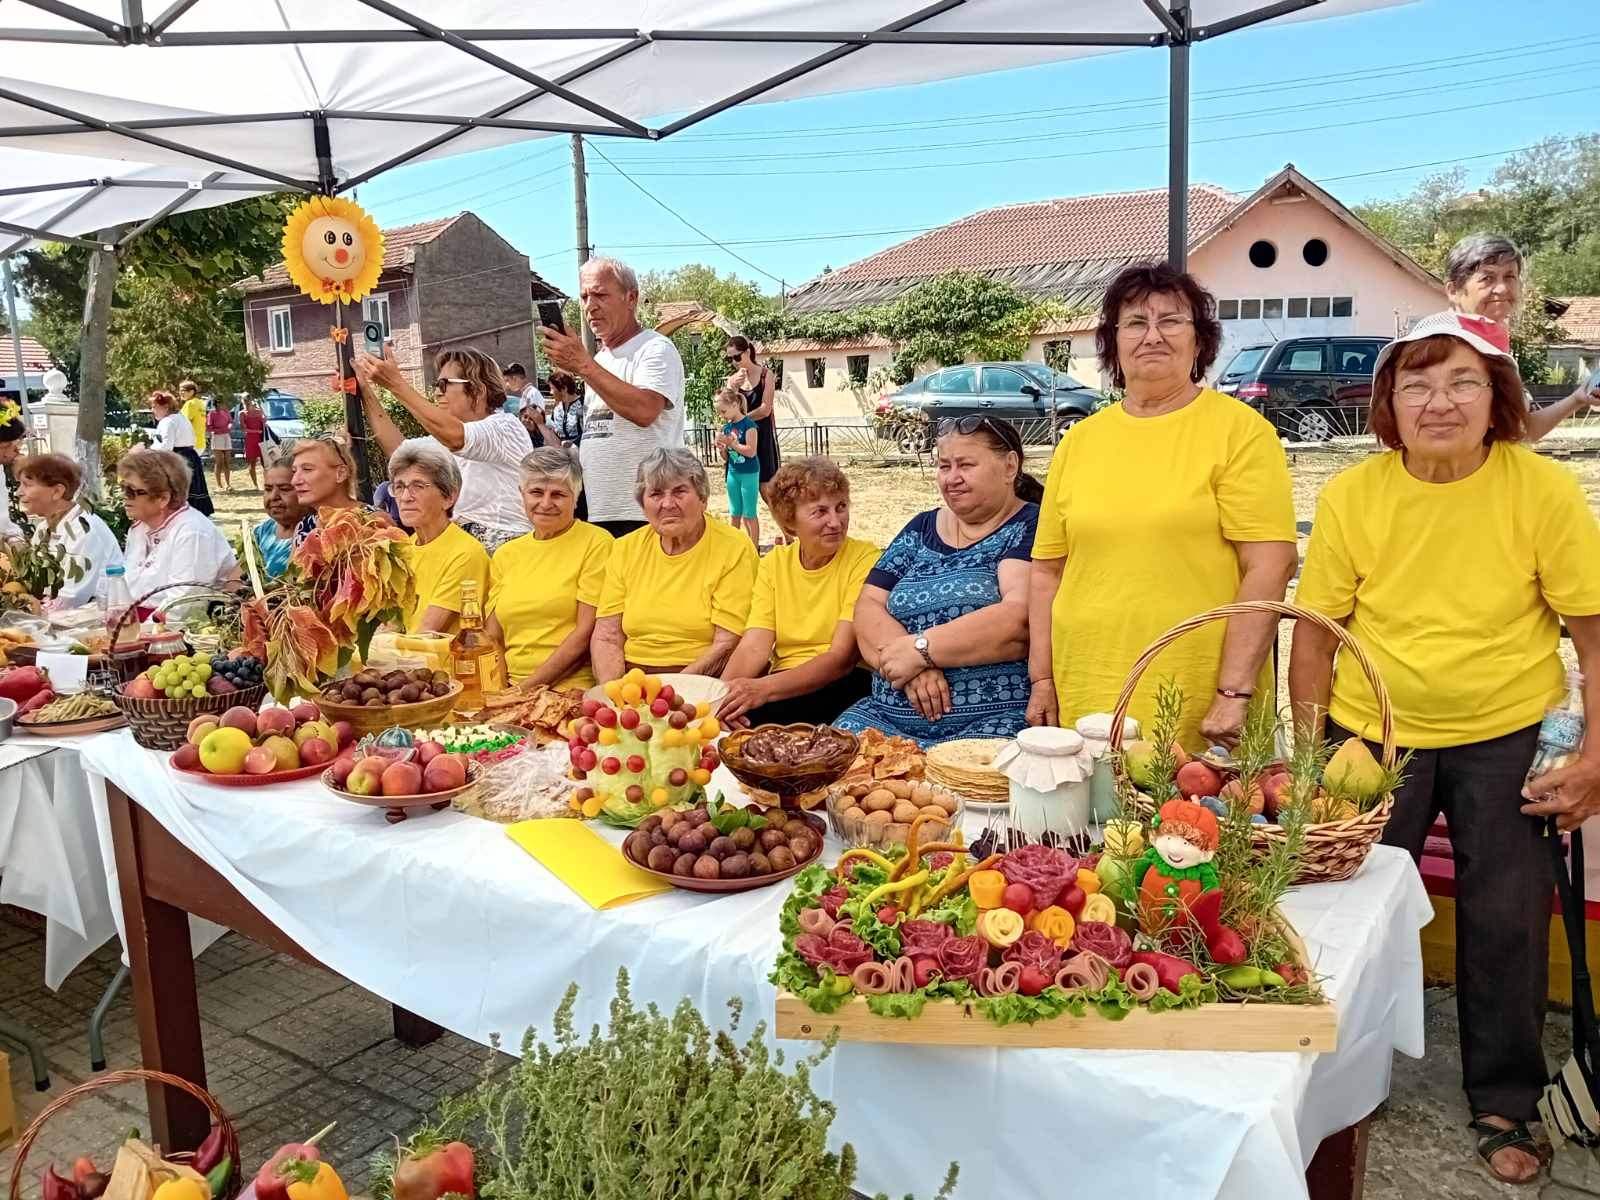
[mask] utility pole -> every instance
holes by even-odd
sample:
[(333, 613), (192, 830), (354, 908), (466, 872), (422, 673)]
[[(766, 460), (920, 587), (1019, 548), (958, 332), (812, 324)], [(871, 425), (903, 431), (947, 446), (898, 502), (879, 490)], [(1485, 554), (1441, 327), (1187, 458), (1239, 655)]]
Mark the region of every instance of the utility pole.
[[(591, 256), (592, 248), (589, 238), (588, 210), (584, 146), (582, 134), (571, 134), (574, 187), (577, 259), (580, 270)], [(580, 299), (579, 317), (584, 344), (591, 354), (596, 350), (595, 337), (583, 313)]]

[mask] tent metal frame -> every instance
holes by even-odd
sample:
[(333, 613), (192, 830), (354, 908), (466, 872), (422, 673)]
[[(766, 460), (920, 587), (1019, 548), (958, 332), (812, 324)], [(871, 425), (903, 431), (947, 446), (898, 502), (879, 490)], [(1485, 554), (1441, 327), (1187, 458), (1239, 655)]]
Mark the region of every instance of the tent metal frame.
[[(18, 0), (67, 22), (70, 28), (42, 29), (0, 28), (0, 41), (99, 46), (185, 47), (433, 42), (471, 57), (530, 87), (527, 91), (474, 116), (338, 109), (109, 121), (13, 90), (0, 88), (0, 98), (59, 119), (54, 123), (0, 127), (0, 138), (13, 139), (87, 132), (108, 133), (222, 168), (201, 181), (92, 179), (0, 190), (0, 196), (91, 189), (37, 228), (0, 223), (0, 231), (73, 244), (100, 244), (52, 232), (51, 227), (108, 187), (152, 187), (179, 190), (181, 194), (118, 242), (118, 246), (179, 208), (194, 191), (270, 192), (278, 190), (341, 193), (479, 128), (661, 140), (874, 45), (1166, 48), (1169, 53), (1168, 259), (1181, 269), (1187, 258), (1189, 51), (1194, 44), (1313, 7), (1326, 0), (1279, 0), (1205, 26), (1191, 21), (1191, 0), (1119, 0), (1140, 5), (1163, 27), (1160, 33), (927, 31), (915, 27), (964, 5), (968, 0), (934, 0), (879, 28), (858, 30), (721, 30), (602, 28), (445, 29), (390, 0), (359, 0), (398, 24), (387, 29), (186, 31), (175, 27), (198, 0), (174, 0), (152, 19), (146, 18), (144, 0), (122, 0), (123, 21), (112, 21), (63, 0)], [(805, 60), (676, 119), (653, 127), (588, 97), (571, 85), (653, 42), (813, 44), (826, 47)], [(227, 124), (309, 121), (318, 155), (318, 179), (305, 181), (172, 140), (160, 132)], [(339, 180), (332, 167), (328, 121), (404, 122), (445, 128), (367, 171)], [(620, 43), (559, 77), (547, 78), (506, 59), (489, 48), (495, 42), (532, 40), (613, 41)], [(508, 114), (543, 96), (554, 96), (596, 117), (597, 122), (524, 120)], [(256, 176), (272, 183), (225, 182), (224, 171)]]

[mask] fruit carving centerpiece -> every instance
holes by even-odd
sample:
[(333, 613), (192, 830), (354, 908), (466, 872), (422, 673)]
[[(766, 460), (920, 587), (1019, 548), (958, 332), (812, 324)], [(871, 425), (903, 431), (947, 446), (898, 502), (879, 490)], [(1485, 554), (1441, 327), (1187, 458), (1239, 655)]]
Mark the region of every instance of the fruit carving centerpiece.
[(569, 740), (573, 779), (579, 783), (571, 802), (584, 816), (622, 827), (636, 827), (645, 816), (664, 807), (683, 808), (699, 798), (719, 760), (712, 743), (722, 730), (718, 721), (709, 714), (709, 706), (679, 697), (671, 686), (636, 669), (604, 686), (607, 702), (584, 700), (582, 716), (573, 723)]

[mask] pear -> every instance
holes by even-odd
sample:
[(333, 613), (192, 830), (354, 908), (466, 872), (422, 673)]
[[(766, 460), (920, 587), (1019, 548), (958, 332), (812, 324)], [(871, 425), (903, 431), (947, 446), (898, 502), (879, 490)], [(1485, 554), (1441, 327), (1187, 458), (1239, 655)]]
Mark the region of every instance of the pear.
[(1368, 801), (1378, 795), (1382, 782), (1383, 770), (1362, 739), (1352, 736), (1342, 744), (1330, 759), (1323, 773), (1323, 782), (1331, 790)]
[(1154, 749), (1153, 743), (1144, 739), (1134, 739), (1124, 743), (1122, 749), (1125, 767), (1129, 778), (1139, 789), (1147, 791), (1154, 787), (1155, 783), (1152, 773), (1152, 764), (1151, 760)]

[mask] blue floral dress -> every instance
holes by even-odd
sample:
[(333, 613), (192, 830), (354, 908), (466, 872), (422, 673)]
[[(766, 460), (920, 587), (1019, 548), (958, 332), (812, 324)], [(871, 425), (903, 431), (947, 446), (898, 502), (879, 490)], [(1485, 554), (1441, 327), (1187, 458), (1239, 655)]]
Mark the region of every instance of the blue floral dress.
[[(991, 534), (971, 546), (956, 549), (937, 534), (937, 509), (918, 514), (895, 536), (866, 581), (888, 591), (887, 611), (913, 635), (1001, 601), (997, 566), (1007, 558), (1028, 563), (1040, 509), (1029, 502)], [(870, 728), (915, 739), (922, 747), (965, 737), (1010, 737), (1024, 727), (1029, 688), (1026, 659), (946, 669), (953, 708), (936, 723), (927, 721), (913, 708), (905, 694), (874, 673), (870, 697), (851, 706), (833, 724), (857, 732)]]

